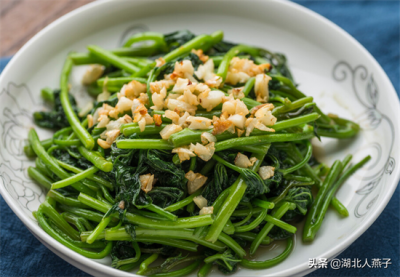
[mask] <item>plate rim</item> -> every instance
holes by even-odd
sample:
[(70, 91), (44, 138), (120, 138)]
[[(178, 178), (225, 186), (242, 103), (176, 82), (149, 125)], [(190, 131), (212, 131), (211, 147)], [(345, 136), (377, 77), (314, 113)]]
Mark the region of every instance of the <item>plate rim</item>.
[[(57, 241), (45, 232), (36, 222), (29, 218), (12, 197), (6, 192), (3, 184), (0, 188), (0, 192), (7, 204), (35, 237), (39, 236), (40, 238), (50, 246), (52, 252), (59, 256), (53, 249), (57, 250), (69, 259), (73, 260), (74, 265), (79, 264), (83, 266), (80, 269), (87, 272), (96, 272), (101, 275), (107, 274), (107, 276), (139, 276), (134, 273), (122, 271), (100, 263), (80, 255)], [(276, 5), (283, 5), (304, 14), (307, 17), (312, 17), (347, 39), (360, 50), (370, 61), (384, 83), (389, 85), (389, 96), (397, 100), (398, 109), (393, 111), (398, 115), (400, 112), (400, 102), (393, 85), (384, 70), (372, 55), (352, 36), (336, 24), (323, 16), (297, 3), (285, 0), (257, 0), (261, 2), (272, 2)], [(322, 257), (326, 257), (333, 258), (347, 248), (373, 224), (386, 207), (393, 195), (398, 185), (400, 178), (400, 168), (398, 167), (394, 173), (394, 184), (391, 183), (385, 196), (380, 202), (380, 205), (374, 209), (368, 219), (362, 222), (355, 232), (351, 234), (339, 244), (323, 253)], [(119, 2), (114, 0), (100, 0), (89, 3), (74, 10), (66, 14), (48, 25), (29, 40), (13, 57), (4, 69), (0, 77), (0, 85), (10, 69), (18, 58), (33, 44), (43, 36), (50, 30), (78, 15), (90, 9), (104, 5), (110, 2)], [(306, 262), (279, 272), (280, 275), (307, 274), (317, 269), (310, 269)], [(400, 119), (397, 122), (397, 130), (400, 130)], [(160, 0), (149, 0), (153, 2), (157, 2)], [(70, 260), (66, 261), (71, 264)]]

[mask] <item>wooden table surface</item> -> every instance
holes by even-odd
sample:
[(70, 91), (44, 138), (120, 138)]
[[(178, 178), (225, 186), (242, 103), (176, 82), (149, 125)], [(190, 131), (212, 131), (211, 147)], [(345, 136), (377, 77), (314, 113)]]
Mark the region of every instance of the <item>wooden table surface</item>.
[(74, 9), (93, 1), (94, 0), (0, 0), (0, 57), (13, 55), (32, 37), (42, 29), (55, 20)]

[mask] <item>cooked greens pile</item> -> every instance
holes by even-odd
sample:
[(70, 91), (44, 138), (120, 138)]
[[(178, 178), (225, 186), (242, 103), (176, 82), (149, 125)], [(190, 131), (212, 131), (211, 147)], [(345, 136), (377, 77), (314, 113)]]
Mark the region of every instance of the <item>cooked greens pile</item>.
[[(297, 232), (296, 223), (304, 220), (303, 241), (311, 242), (317, 234), (329, 206), (333, 207), (341, 216), (348, 216), (348, 212), (334, 194), (350, 175), (368, 161), (369, 157), (351, 165), (351, 155), (334, 162), (332, 166), (320, 163), (314, 157), (310, 140), (314, 137), (351, 138), (359, 132), (359, 126), (351, 121), (322, 113), (313, 99), (298, 90), (283, 55), (255, 47), (223, 41), (223, 32), (197, 36), (187, 30), (165, 35), (151, 32), (137, 34), (128, 39), (124, 47), (110, 51), (94, 45), (87, 46), (89, 53), (70, 53), (61, 72), (60, 90), (43, 89), (42, 97), (54, 106), (50, 112), (35, 112), (34, 118), (38, 126), (57, 130), (52, 138), (40, 141), (35, 130), (31, 128), (25, 152), (30, 157), (36, 157), (36, 166), (28, 169), (29, 176), (48, 190), (46, 200), (34, 214), (40, 225), (49, 235), (67, 247), (88, 258), (99, 259), (111, 254), (113, 267), (147, 276), (184, 276), (199, 268), (198, 276), (206, 276), (214, 265), (224, 274), (235, 272), (238, 266), (254, 269), (269, 268), (284, 260), (294, 248), (293, 236)], [(81, 81), (95, 100), (79, 111), (70, 93), (69, 75), (75, 65), (90, 65)], [(278, 240), (287, 240), (286, 249), (277, 257), (263, 262), (249, 259), (260, 247)], [(158, 266), (150, 265), (157, 260), (163, 260)]]

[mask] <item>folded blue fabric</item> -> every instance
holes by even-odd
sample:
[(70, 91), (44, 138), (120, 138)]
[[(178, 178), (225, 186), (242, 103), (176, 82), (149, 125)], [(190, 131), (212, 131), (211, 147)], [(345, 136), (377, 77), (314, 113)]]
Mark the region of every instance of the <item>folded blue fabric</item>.
[[(396, 1), (295, 1), (300, 4), (311, 9), (333, 21), (357, 39), (380, 63), (399, 93), (399, 79), (400, 73), (399, 60), (400, 56), (399, 17), (400, 2)], [(61, 259), (40, 243), (27, 229), (7, 205), (0, 196), (1, 212), (1, 243), (0, 276), (90, 276)], [(320, 269), (315, 271), (307, 276), (400, 276), (399, 243), (399, 209), (399, 199), (400, 191), (399, 186), (387, 207), (373, 225), (345, 251), (337, 258), (342, 259), (360, 259), (363, 264), (367, 257), (370, 265), (373, 258), (390, 258), (392, 263), (388, 268), (348, 268), (337, 270), (329, 269)], [(2, 58), (0, 62), (0, 73), (8, 62), (10, 58)]]

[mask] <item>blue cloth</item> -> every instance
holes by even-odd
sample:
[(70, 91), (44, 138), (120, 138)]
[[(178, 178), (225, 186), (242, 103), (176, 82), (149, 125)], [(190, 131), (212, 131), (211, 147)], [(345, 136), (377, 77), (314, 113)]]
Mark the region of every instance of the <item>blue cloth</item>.
[[(377, 60), (388, 75), (398, 94), (400, 73), (399, 60), (400, 55), (399, 18), (400, 2), (396, 1), (295, 1), (300, 4), (311, 9), (333, 21), (357, 39)], [(88, 275), (59, 258), (39, 242), (13, 213), (0, 196), (1, 212), (1, 257), (0, 262), (1, 276), (88, 276)], [(358, 258), (363, 261), (367, 258), (370, 262), (372, 258), (391, 258), (392, 262), (388, 269), (370, 269), (366, 268), (360, 269), (355, 268), (338, 270), (328, 269), (320, 269), (307, 276), (400, 276), (399, 245), (399, 213), (400, 209), (399, 204), (400, 190), (398, 186), (396, 192), (383, 212), (373, 225), (343, 253), (337, 258)], [(9, 59), (9, 58), (0, 59), (0, 73)]]

